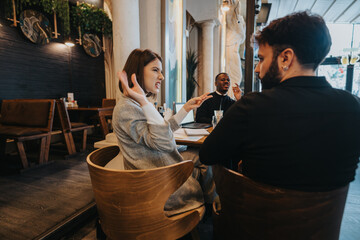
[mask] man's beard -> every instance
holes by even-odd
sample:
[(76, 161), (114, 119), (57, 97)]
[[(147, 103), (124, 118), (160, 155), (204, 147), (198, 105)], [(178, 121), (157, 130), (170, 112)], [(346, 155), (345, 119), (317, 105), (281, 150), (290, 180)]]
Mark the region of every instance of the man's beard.
[(262, 89), (270, 89), (275, 86), (279, 84), (281, 80), (279, 69), (276, 58), (274, 58), (268, 70), (264, 76), (264, 77), (260, 79), (262, 84)]

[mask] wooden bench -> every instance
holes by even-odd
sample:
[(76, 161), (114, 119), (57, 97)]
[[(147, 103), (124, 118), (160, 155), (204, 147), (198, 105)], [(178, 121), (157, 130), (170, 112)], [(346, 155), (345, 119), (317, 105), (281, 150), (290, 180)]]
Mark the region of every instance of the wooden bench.
[(29, 166), (23, 142), (33, 140), (40, 139), (41, 143), (40, 145), (39, 164), (46, 163), (48, 160), (54, 114), (55, 104), (55, 99), (16, 99), (14, 100), (3, 100), (2, 103), (0, 121), (0, 147), (1, 155), (5, 156), (6, 143), (7, 139), (11, 139), (15, 141), (21, 160), (24, 169), (29, 167)]

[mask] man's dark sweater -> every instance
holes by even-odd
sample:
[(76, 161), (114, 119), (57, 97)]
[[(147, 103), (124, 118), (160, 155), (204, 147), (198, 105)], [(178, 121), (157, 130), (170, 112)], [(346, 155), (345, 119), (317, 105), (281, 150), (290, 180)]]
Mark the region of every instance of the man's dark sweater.
[(196, 122), (203, 123), (211, 123), (212, 121), (212, 117), (214, 114), (214, 110), (223, 110), (225, 115), (225, 113), (235, 101), (228, 96), (226, 95), (220, 95), (216, 92), (212, 92), (210, 95), (214, 96), (213, 97), (207, 100), (197, 109), (196, 116)]
[(291, 189), (307, 191), (327, 191), (344, 186), (353, 181), (360, 153), (360, 100), (346, 91), (332, 88), (324, 77), (303, 76), (287, 79), (271, 89), (247, 94), (234, 104), (201, 146), (199, 154), (201, 162), (208, 165), (221, 164), (229, 168), (237, 169), (237, 165), (231, 165), (242, 160), (242, 166), (243, 174), (254, 180), (272, 185)]

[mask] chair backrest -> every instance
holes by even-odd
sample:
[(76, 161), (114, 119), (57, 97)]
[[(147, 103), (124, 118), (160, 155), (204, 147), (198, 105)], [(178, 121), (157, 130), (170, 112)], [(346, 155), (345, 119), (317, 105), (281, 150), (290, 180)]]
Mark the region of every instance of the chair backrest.
[(116, 99), (112, 99), (104, 98), (102, 100), (102, 107), (114, 107), (116, 104)]
[(45, 132), (48, 132), (52, 130), (54, 116), (55, 100), (53, 99), (14, 99), (10, 100), (2, 100), (1, 114), (0, 123), (6, 125), (22, 126), (29, 127), (33, 127)]
[(72, 131), (71, 130), (71, 124), (69, 116), (67, 109), (65, 105), (65, 99), (57, 99), (56, 101), (57, 111), (61, 125), (62, 130), (66, 132)]
[(325, 192), (306, 192), (284, 189), (256, 182), (241, 174), (218, 165), (213, 167), (216, 186), (217, 191), (219, 195), (221, 204), (221, 209), (215, 217), (214, 222), (214, 234), (217, 239), (234, 239), (234, 235), (238, 239), (322, 239), (327, 240), (338, 239), (346, 199), (348, 190), (348, 185), (336, 190)]
[(119, 153), (119, 146), (109, 146), (95, 151), (88, 155), (87, 160), (96, 203), (101, 223), (102, 228), (109, 239), (176, 239), (184, 235), (192, 230), (200, 220), (198, 212), (191, 212), (172, 217), (166, 217), (164, 213), (164, 205), (170, 195), (174, 192), (186, 181), (193, 171), (193, 164), (190, 160), (169, 166), (154, 169), (138, 170), (115, 170), (104, 168), (105, 165)]

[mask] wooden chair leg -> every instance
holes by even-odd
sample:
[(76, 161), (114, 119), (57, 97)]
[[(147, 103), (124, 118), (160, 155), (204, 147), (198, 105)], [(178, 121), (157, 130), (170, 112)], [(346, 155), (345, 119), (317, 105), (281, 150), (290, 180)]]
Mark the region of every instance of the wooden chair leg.
[(45, 148), (44, 155), (44, 162), (47, 163), (49, 159), (49, 153), (51, 141), (51, 134), (49, 134), (46, 138)]
[(23, 142), (16, 141), (17, 146), (18, 150), (21, 160), (24, 170), (26, 168), (28, 168), (28, 162), (25, 151), (24, 147)]
[(84, 129), (83, 132), (83, 136), (82, 141), (83, 139), (82, 143), (82, 147), (81, 151), (85, 151), (86, 150), (87, 136), (87, 129)]
[(44, 163), (46, 143), (46, 137), (41, 137), (40, 149), (39, 160), (39, 165)]
[(65, 135), (64, 136), (67, 148), (69, 155), (75, 154), (76, 152), (75, 144), (73, 138), (72, 134), (71, 132), (67, 132), (63, 134)]

